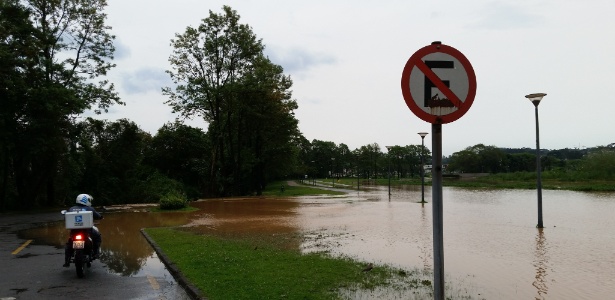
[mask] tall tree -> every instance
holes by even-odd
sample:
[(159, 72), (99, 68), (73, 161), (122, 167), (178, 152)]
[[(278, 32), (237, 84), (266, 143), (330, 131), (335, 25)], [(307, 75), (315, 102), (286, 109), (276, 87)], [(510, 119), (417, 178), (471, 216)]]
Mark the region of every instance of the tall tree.
[[(262, 55), (264, 47), (248, 25), (239, 23), (239, 14), (226, 5), (221, 14), (211, 12), (198, 28), (188, 27), (183, 34), (177, 34), (171, 44), (174, 49), (169, 59), (172, 69), (168, 72), (176, 86), (172, 88), (164, 88), (162, 93), (169, 96), (168, 104), (185, 117), (201, 116), (209, 123), (208, 134), (211, 143), (210, 184), (209, 192), (215, 195), (245, 194), (262, 187), (268, 175), (278, 176), (284, 173), (285, 165), (278, 163), (292, 157), (292, 138), (298, 133), (296, 120), (292, 114), (297, 105), (290, 97), (291, 79), (283, 75), (281, 67), (275, 65)], [(278, 161), (271, 158), (278, 156)]]
[(282, 178), (294, 172), (294, 166), (298, 158), (299, 151), (294, 142), (299, 138), (298, 123), (293, 112), (298, 107), (290, 92), (292, 84), (290, 77), (284, 75), (282, 67), (274, 64), (267, 58), (261, 55), (255, 59), (251, 67), (251, 71), (242, 77), (239, 88), (237, 108), (229, 111), (234, 117), (229, 118), (234, 123), (229, 125), (235, 128), (235, 132), (228, 133), (238, 141), (228, 147), (232, 159), (231, 162), (235, 167), (233, 171), (233, 178), (240, 178), (235, 189), (242, 194), (255, 190), (260, 195), (263, 184), (274, 178)]
[(15, 152), (16, 142), (18, 135), (17, 130), (20, 113), (22, 97), (26, 94), (27, 87), (25, 71), (29, 62), (36, 57), (36, 53), (32, 50), (34, 41), (33, 37), (35, 30), (29, 19), (29, 13), (27, 9), (19, 4), (18, 0), (7, 0), (0, 2), (0, 96), (2, 107), (0, 111), (0, 211), (6, 209), (10, 204), (7, 200), (14, 200), (17, 196), (14, 186), (13, 156)]
[[(100, 80), (113, 65), (109, 62), (113, 57), (113, 36), (108, 33), (111, 28), (103, 24), (106, 16), (102, 11), (107, 3), (103, 0), (36, 0), (24, 1), (9, 0), (0, 2), (0, 6), (4, 13), (0, 14), (0, 23), (3, 27), (1, 45), (3, 57), (12, 57), (2, 71), (2, 77), (11, 79), (4, 81), (1, 89), (10, 88), (12, 93), (3, 99), (2, 135), (9, 139), (8, 147), (3, 150), (5, 159), (4, 166), (9, 166), (11, 178), (4, 180), (14, 185), (19, 203), (51, 204), (56, 202), (56, 194), (63, 194), (55, 189), (55, 179), (58, 174), (60, 159), (66, 151), (66, 141), (75, 116), (90, 108), (94, 108), (97, 112), (106, 111), (111, 104), (121, 102), (108, 81)], [(5, 196), (10, 187), (3, 184), (1, 194)]]

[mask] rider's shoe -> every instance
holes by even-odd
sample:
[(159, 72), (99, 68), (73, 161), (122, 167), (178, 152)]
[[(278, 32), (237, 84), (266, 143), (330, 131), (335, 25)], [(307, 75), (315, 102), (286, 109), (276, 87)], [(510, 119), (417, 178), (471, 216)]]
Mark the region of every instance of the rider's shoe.
[(63, 267), (67, 268), (71, 265), (67, 262), (65, 262), (63, 265)]

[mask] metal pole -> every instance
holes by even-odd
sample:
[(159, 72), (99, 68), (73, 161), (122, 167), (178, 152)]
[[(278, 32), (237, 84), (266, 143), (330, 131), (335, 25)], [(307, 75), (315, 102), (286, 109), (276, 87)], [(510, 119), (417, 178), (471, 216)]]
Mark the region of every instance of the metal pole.
[(358, 160), (357, 162), (357, 191), (360, 191), (360, 178), (359, 167)]
[(445, 300), (444, 289), (444, 260), (443, 237), (443, 207), (442, 203), (443, 198), (442, 189), (442, 124), (432, 124), (432, 150), (433, 154), (432, 163), (432, 189), (433, 223), (433, 240), (434, 262), (434, 300)]
[(335, 187), (334, 169), (334, 164), (335, 158), (332, 158), (331, 171), (332, 183), (332, 187)]
[(424, 148), (424, 136), (423, 135), (422, 140), (421, 157), (421, 171), (420, 169), (421, 174), (421, 178), (422, 184), (421, 183), (422, 191), (422, 199), (421, 203), (425, 203), (424, 196), (425, 192), (424, 183), (424, 176), (425, 178), (424, 169), (424, 154), (423, 156)]
[(538, 101), (534, 103), (535, 107), (536, 131), (536, 155), (537, 177), (537, 190), (538, 212), (538, 221), (537, 228), (543, 228), (542, 203), (542, 195), (541, 172), (541, 156), (540, 152), (539, 133), (538, 105)]
[(390, 199), (391, 193), (391, 177), (390, 160), (390, 153), (387, 153), (388, 159), (388, 193)]

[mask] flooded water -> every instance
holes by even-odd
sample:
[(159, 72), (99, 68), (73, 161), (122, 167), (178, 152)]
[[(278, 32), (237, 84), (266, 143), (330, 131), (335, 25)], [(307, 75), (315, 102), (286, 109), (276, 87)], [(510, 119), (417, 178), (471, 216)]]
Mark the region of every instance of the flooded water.
[[(469, 295), (473, 299), (613, 299), (615, 290), (615, 194), (586, 193), (543, 190), (543, 216), (545, 229), (537, 230), (536, 190), (475, 190), (444, 187), (443, 191), (444, 229), (444, 267), (447, 287), (454, 285), (454, 294)], [(188, 225), (197, 231), (234, 235), (294, 233), (305, 237), (291, 246), (306, 251), (327, 251), (332, 254), (349, 256), (365, 262), (390, 265), (410, 270), (419, 269), (429, 272), (433, 266), (431, 203), (420, 205), (420, 185), (394, 189), (390, 198), (386, 187), (335, 197), (308, 197), (292, 199), (220, 199), (192, 203), (200, 211), (188, 213), (151, 213), (140, 210), (106, 214), (99, 227), (103, 235), (103, 260), (112, 272), (121, 276), (137, 276), (144, 273), (154, 273), (163, 268), (138, 230), (145, 227)], [(23, 233), (26, 237), (61, 247), (67, 238), (63, 223), (59, 222)], [(426, 201), (431, 202), (430, 188), (426, 188)]]

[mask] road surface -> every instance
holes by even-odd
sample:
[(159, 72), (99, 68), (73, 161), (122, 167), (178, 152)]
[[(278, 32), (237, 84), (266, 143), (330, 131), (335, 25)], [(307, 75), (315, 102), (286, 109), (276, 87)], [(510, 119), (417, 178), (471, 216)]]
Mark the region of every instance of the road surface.
[(109, 273), (103, 262), (93, 261), (91, 269), (86, 269), (85, 278), (81, 279), (77, 278), (74, 265), (69, 268), (63, 268), (64, 250), (51, 246), (38, 244), (34, 241), (20, 239), (16, 233), (21, 230), (31, 228), (45, 222), (58, 221), (58, 213), (16, 214), (0, 214), (0, 300), (27, 299), (147, 299), (190, 299), (182, 287), (178, 285), (167, 271), (157, 273), (163, 275), (150, 275), (146, 274), (140, 277), (125, 277)]

